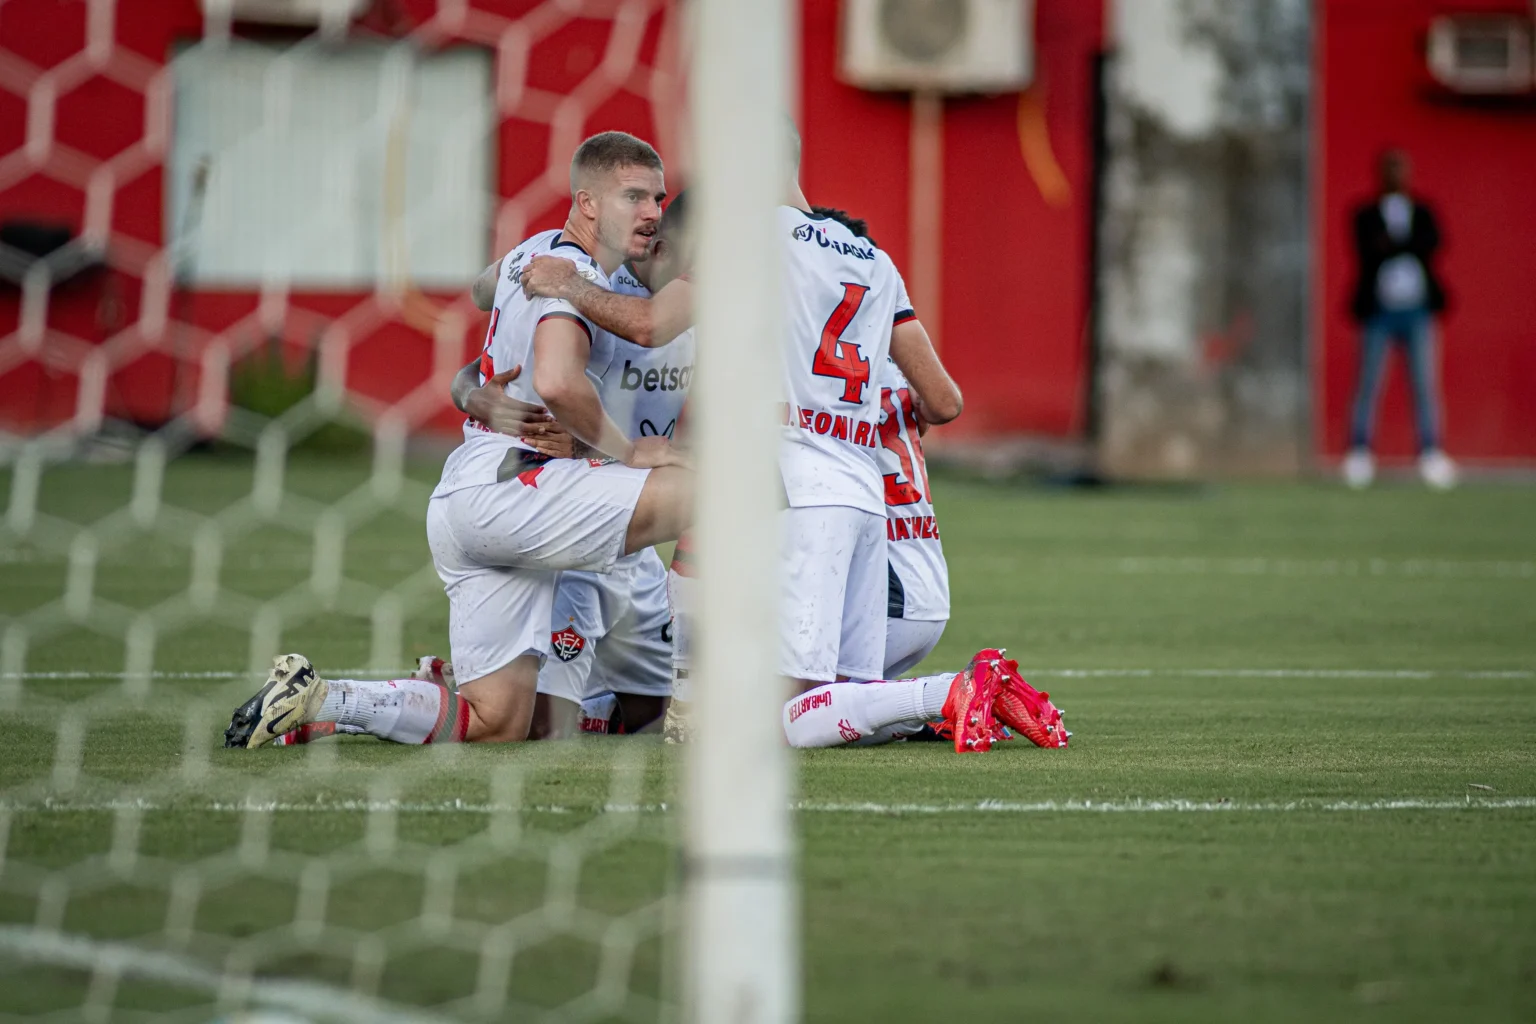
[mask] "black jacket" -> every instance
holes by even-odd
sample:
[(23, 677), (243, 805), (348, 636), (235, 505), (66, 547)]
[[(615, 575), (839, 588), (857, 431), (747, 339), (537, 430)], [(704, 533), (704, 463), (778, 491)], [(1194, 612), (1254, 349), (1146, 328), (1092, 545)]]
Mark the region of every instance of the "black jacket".
[(1388, 234), (1378, 198), (1358, 208), (1354, 216), (1354, 237), (1359, 274), (1351, 310), (1358, 320), (1364, 321), (1378, 312), (1377, 283), (1378, 272), (1386, 260), (1407, 253), (1415, 255), (1424, 266), (1428, 307), (1433, 312), (1444, 310), (1447, 300), (1446, 293), (1432, 263), (1432, 257), (1440, 244), (1439, 228), (1432, 210), (1419, 199), (1414, 198), (1410, 233), (1406, 242), (1398, 243)]

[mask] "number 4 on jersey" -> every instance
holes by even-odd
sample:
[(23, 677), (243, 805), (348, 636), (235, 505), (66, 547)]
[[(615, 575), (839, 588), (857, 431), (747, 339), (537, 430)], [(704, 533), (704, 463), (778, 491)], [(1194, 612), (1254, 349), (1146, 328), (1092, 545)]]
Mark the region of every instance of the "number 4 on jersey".
[(825, 326), (812, 365), (812, 374), (840, 379), (846, 383), (839, 401), (856, 404), (863, 402), (863, 390), (870, 380), (870, 361), (862, 356), (858, 344), (842, 340), (841, 335), (851, 323), (869, 289), (866, 285), (843, 282), (844, 296)]

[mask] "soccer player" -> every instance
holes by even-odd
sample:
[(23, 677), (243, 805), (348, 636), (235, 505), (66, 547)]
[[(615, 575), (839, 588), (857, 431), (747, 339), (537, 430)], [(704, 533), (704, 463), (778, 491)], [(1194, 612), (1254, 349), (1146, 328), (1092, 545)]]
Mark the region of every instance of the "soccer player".
[[(618, 731), (634, 734), (661, 717), (672, 689), (672, 635), (666, 569), (650, 547), (624, 559), (612, 574), (578, 571), (562, 573), (556, 589), (552, 635), (553, 658), (540, 669), (533, 738), (558, 738), (582, 731), (607, 731), (611, 718)], [(605, 408), (633, 437), (673, 436), (694, 374), (693, 332), (687, 329), (661, 347), (644, 347), (619, 338), (603, 392)], [(686, 271), (692, 254), (687, 235), (688, 204), (684, 193), (670, 201), (646, 260), (632, 262), (612, 277), (616, 293), (649, 296)], [(497, 419), (514, 432), (539, 409), (510, 398), (496, 385), (478, 386), (479, 370), (471, 363), (454, 379), (453, 398), (460, 409), (484, 422)], [(550, 420), (539, 427), (537, 447), (548, 454), (574, 456), (572, 438)]]
[[(924, 661), (940, 640), (949, 616), (949, 580), (935, 516), (921, 439), (928, 425), (918, 414), (912, 388), (891, 358), (875, 377), (880, 389), (880, 448), (876, 451), (883, 480), (887, 522), (889, 584), (883, 678), (898, 678)], [(812, 212), (839, 221), (857, 236), (877, 246), (865, 221), (837, 208), (813, 206)]]
[[(960, 413), (960, 397), (906, 300), (905, 288), (889, 257), (833, 219), (815, 213), (791, 178), (786, 205), (778, 208), (790, 319), (784, 347), (784, 391), (788, 404), (780, 462), (789, 508), (785, 513), (781, 615), (782, 671), (812, 698), (792, 700), (785, 708), (785, 732), (794, 746), (823, 746), (855, 741), (898, 724), (944, 718), (953, 724), (957, 750), (987, 750), (993, 731), (992, 707), (999, 689), (1015, 676), (996, 651), (983, 650), (961, 674), (867, 686), (837, 681), (882, 679), (889, 586), (884, 483), (873, 453), (880, 447), (878, 386), (871, 386), (871, 367), (883, 365), (888, 352), (915, 385), (908, 389), (917, 414), (932, 423), (948, 422)], [(561, 296), (599, 323), (625, 336), (658, 322), (653, 303), (601, 294), (548, 261), (535, 261), (522, 279), (525, 292)], [(798, 137), (793, 148), (798, 175)]]
[(616, 340), (566, 302), (525, 297), (519, 278), (533, 254), (551, 254), (572, 262), (582, 276), (606, 288), (625, 261), (646, 256), (659, 223), (665, 191), (662, 161), (648, 144), (624, 133), (606, 132), (586, 140), (572, 157), (570, 214), (563, 230), (534, 236), (501, 263), (482, 373), (487, 379), (516, 366), (526, 371), (507, 386), (509, 395), (546, 408), (565, 429), (597, 454), (593, 459), (551, 459), (526, 441), (466, 422), (464, 443), (449, 456), (427, 510), (428, 541), (450, 602), (450, 641), (459, 690), (423, 680), (324, 681), (302, 655), (279, 656), (265, 686), (236, 711), (226, 732), (226, 746), (255, 747), (306, 723), (329, 721), (399, 742), (520, 741), (529, 736), (540, 666), (549, 650), (556, 575), (561, 570), (612, 571), (622, 558), (678, 536), (691, 516), (692, 474), (666, 437), (631, 439), (606, 411), (596, 383), (613, 377)]

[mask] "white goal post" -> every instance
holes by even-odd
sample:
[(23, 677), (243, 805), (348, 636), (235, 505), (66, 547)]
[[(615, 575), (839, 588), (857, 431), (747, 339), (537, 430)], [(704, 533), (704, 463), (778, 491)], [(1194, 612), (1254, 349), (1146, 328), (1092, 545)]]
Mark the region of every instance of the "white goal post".
[(790, 806), (792, 765), (779, 722), (785, 690), (777, 669), (778, 494), (777, 471), (779, 344), (783, 316), (775, 209), (783, 200), (789, 159), (786, 132), (789, 11), (784, 0), (697, 0), (692, 76), (693, 135), (701, 232), (697, 259), (699, 370), (692, 393), (698, 466), (697, 524), (701, 642), (686, 793), (684, 994), (685, 1018), (696, 1024), (783, 1024), (799, 1017), (798, 892)]

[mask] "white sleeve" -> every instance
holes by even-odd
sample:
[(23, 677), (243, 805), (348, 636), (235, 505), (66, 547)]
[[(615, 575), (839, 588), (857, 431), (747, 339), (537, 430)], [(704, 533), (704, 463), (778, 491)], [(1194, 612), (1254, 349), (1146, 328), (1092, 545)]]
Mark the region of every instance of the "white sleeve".
[(893, 325), (898, 325), (907, 321), (917, 319), (914, 309), (901, 274), (895, 267), (894, 262), (890, 260), (891, 270), (894, 277), (897, 294), (897, 301), (895, 307)]
[(594, 339), (596, 329), (593, 323), (579, 312), (571, 303), (565, 300), (549, 298), (536, 298), (529, 301), (535, 316), (535, 325), (549, 319), (567, 319), (577, 324), (585, 333), (589, 343)]

